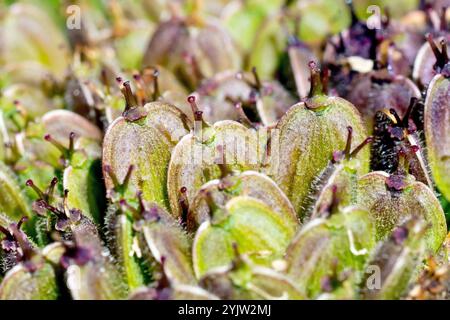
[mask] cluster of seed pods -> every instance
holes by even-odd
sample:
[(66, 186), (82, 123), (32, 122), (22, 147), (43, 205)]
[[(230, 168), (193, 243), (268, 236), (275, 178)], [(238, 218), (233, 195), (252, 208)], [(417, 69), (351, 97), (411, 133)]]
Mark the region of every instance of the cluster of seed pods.
[[(449, 253), (450, 247), (446, 218), (450, 218), (450, 64), (446, 43), (450, 39), (449, 10), (425, 1), (392, 13), (386, 8), (377, 28), (361, 18), (360, 8), (365, 1), (319, 1), (314, 5), (295, 1), (190, 1), (94, 2), (79, 0), (80, 28), (61, 27), (63, 3), (43, 7), (23, 1), (0, 6), (0, 70), (8, 76), (0, 77), (0, 279), (0, 299), (201, 299), (449, 299), (450, 285)], [(308, 22), (310, 12), (321, 18), (326, 35), (312, 29)]]

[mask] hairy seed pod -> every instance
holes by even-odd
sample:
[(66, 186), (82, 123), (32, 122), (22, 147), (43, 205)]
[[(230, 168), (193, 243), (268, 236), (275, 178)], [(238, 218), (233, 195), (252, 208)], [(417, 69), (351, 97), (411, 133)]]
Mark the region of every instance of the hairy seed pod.
[(74, 153), (68, 167), (64, 169), (63, 178), (63, 188), (70, 190), (67, 199), (67, 206), (80, 209), (84, 215), (90, 218), (95, 222), (100, 222), (105, 208), (105, 190), (102, 182), (101, 157), (101, 146), (95, 141), (81, 137), (74, 144)]
[(217, 74), (213, 77), (205, 80), (196, 90), (193, 94), (198, 98), (198, 102), (202, 106), (203, 116), (206, 121), (212, 123), (223, 120), (242, 120), (241, 115), (235, 105), (241, 102), (242, 108), (247, 116), (254, 122), (266, 125), (271, 125), (275, 123), (294, 102), (290, 94), (276, 81), (264, 81), (260, 80), (255, 67), (252, 74), (248, 73), (237, 73), (233, 71), (225, 71)]
[(246, 196), (254, 198), (263, 202), (282, 218), (293, 223), (297, 223), (298, 221), (296, 213), (286, 196), (270, 178), (263, 174), (253, 171), (246, 171), (238, 175), (233, 175), (227, 176), (221, 179), (212, 180), (203, 185), (194, 198), (189, 206), (187, 221), (188, 229), (195, 230), (205, 221), (209, 220), (213, 213), (208, 203), (212, 200), (217, 206), (224, 206), (231, 198), (239, 196)]
[[(432, 80), (429, 85), (425, 102), (424, 121), (426, 143), (427, 143), (428, 158), (435, 183), (446, 199), (450, 201), (450, 110), (450, 105), (449, 101), (450, 97), (450, 75), (438, 74)], [(450, 64), (446, 64), (449, 68)]]
[(348, 95), (345, 96), (362, 114), (368, 129), (372, 128), (373, 117), (377, 111), (387, 108), (393, 108), (402, 117), (406, 114), (411, 98), (419, 99), (421, 95), (419, 90), (411, 80), (401, 75), (391, 75), (387, 69), (383, 69), (370, 72), (357, 78)]
[(195, 19), (183, 19), (179, 17), (172, 17), (172, 18), (160, 24), (149, 43), (143, 59), (143, 65), (161, 65), (165, 67), (176, 74), (179, 79), (191, 88), (195, 88), (203, 78), (207, 78), (212, 76), (216, 73), (230, 69), (234, 70), (239, 69), (239, 61), (232, 40), (222, 27), (212, 21), (199, 21)]
[(66, 283), (71, 295), (74, 300), (96, 300), (125, 299), (128, 293), (127, 287), (114, 264), (111, 258), (110, 253), (103, 245), (99, 237), (92, 234), (91, 230), (84, 228), (77, 228), (73, 230), (74, 238), (74, 243), (67, 244), (65, 252), (61, 258), (60, 262), (66, 270)]
[[(367, 135), (359, 113), (352, 104), (341, 98), (325, 96), (321, 91), (319, 72), (315, 65), (311, 63), (312, 77), (312, 89), (309, 98), (304, 102), (294, 105), (283, 117), (278, 123), (272, 141), (272, 153), (276, 156), (271, 158), (270, 175), (290, 199), (295, 209), (302, 219), (305, 214), (307, 197), (312, 187), (314, 180), (327, 165), (334, 151), (344, 149), (347, 138), (347, 127), (351, 126), (353, 130), (353, 141), (352, 148), (361, 143)], [(362, 150), (356, 157), (363, 164), (359, 171), (360, 175), (368, 171), (366, 160), (368, 156), (368, 150)]]
[(343, 207), (356, 204), (357, 195), (357, 185), (358, 173), (361, 167), (366, 165), (354, 157), (369, 143), (372, 141), (372, 137), (368, 137), (358, 146), (353, 150), (350, 149), (352, 143), (353, 131), (352, 127), (347, 127), (348, 135), (345, 149), (340, 151), (333, 152), (333, 158), (322, 172), (316, 179), (313, 184), (313, 189), (310, 194), (311, 204), (309, 211), (306, 218), (311, 219), (329, 214), (329, 209), (334, 200), (339, 201), (339, 205)]
[(7, 273), (0, 286), (0, 299), (5, 300), (56, 300), (58, 297), (58, 290), (54, 270), (50, 264), (43, 262), (43, 264), (37, 268), (37, 270), (30, 272), (22, 265), (17, 265)]
[(296, 229), (299, 224), (286, 220), (261, 201), (250, 197), (240, 196), (234, 198), (227, 202), (224, 208), (217, 208), (213, 213), (211, 221), (205, 221), (199, 228), (196, 233), (193, 246), (193, 262), (196, 275), (200, 277), (213, 268), (228, 265), (234, 259), (233, 244), (237, 245), (243, 254), (248, 254), (250, 259), (256, 263), (266, 265), (281, 257)]
[[(43, 254), (35, 248), (21, 229), (20, 230), (23, 219), (18, 223), (11, 223), (7, 229), (2, 229), (6, 236), (2, 243), (2, 250), (16, 251), (18, 263), (7, 272), (0, 285), (0, 299), (5, 300), (56, 300), (59, 295), (59, 290), (57, 284), (55, 271), (52, 265)], [(54, 256), (49, 248), (44, 248), (43, 252), (50, 256)]]
[(97, 127), (83, 117), (73, 112), (66, 110), (54, 110), (46, 113), (42, 118), (42, 122), (47, 133), (65, 145), (69, 144), (70, 133), (73, 132), (78, 137), (83, 137), (91, 139), (100, 143), (102, 139), (102, 134), (98, 127)]
[(362, 269), (370, 251), (375, 244), (375, 234), (374, 226), (368, 212), (356, 207), (346, 207), (341, 209), (335, 208), (328, 219), (320, 218), (313, 219), (302, 228), (294, 238), (286, 251), (287, 271), (288, 276), (304, 291), (309, 298), (316, 298), (321, 292), (324, 279), (333, 276), (333, 272), (338, 274), (350, 269), (357, 273)]
[(131, 210), (125, 206), (120, 206), (116, 204), (110, 204), (105, 219), (106, 230), (106, 235), (108, 242), (108, 246), (116, 260), (116, 264), (123, 277), (126, 284), (131, 292), (136, 289), (144, 285), (145, 277), (141, 267), (142, 261), (142, 252), (139, 245), (138, 238), (133, 227), (133, 210)]
[(438, 250), (445, 238), (447, 228), (444, 214), (438, 200), (431, 189), (422, 183), (415, 180), (413, 176), (396, 173), (391, 175), (381, 171), (375, 171), (367, 174), (359, 179), (358, 204), (367, 209), (375, 220), (377, 240), (382, 240), (389, 236), (393, 229), (407, 219), (413, 216), (416, 216), (424, 220), (429, 226), (426, 231), (424, 237), (427, 249), (434, 253)]
[(194, 275), (191, 258), (191, 243), (192, 241), (186, 233), (174, 222), (169, 219), (164, 222), (164, 220), (157, 221), (144, 224), (142, 230), (145, 241), (151, 252), (153, 259), (160, 263), (164, 257), (164, 266), (167, 276), (173, 283), (186, 284), (195, 284), (196, 280)]
[(360, 283), (361, 292), (360, 292), (362, 299), (399, 299), (404, 295), (409, 285), (417, 276), (423, 258), (425, 258), (425, 249), (426, 243), (423, 239), (423, 233), (426, 228), (423, 220), (419, 219), (412, 219), (395, 228), (389, 238), (383, 242), (378, 244), (367, 264), (366, 271)]
[(0, 189), (2, 190), (0, 198), (0, 211), (7, 215), (11, 220), (17, 220), (23, 216), (31, 217), (31, 210), (27, 203), (26, 199), (22, 193), (21, 187), (17, 184), (17, 179), (14, 174), (7, 166), (0, 162)]
[(183, 137), (173, 150), (168, 171), (167, 185), (171, 211), (175, 217), (182, 217), (183, 211), (179, 199), (182, 188), (186, 191), (187, 202), (191, 203), (201, 186), (210, 180), (216, 179), (221, 176), (221, 170), (230, 171), (234, 170), (241, 171), (258, 169), (260, 165), (261, 153), (266, 151), (260, 140), (264, 140), (264, 136), (253, 129), (248, 128), (238, 122), (226, 120), (218, 122), (211, 126), (201, 121), (196, 121), (194, 132)]
[(266, 299), (269, 300), (301, 300), (305, 298), (304, 294), (294, 283), (294, 282), (285, 275), (270, 268), (254, 265), (247, 256), (238, 253), (231, 265), (212, 269), (202, 276), (199, 281), (201, 286), (221, 299), (230, 300)]
[[(166, 185), (168, 167), (172, 149), (181, 138), (188, 133), (191, 126), (189, 119), (178, 109), (174, 106), (159, 102), (151, 102), (142, 107), (130, 109), (130, 113), (116, 119), (109, 127), (103, 143), (103, 171), (107, 190), (114, 188), (114, 180), (124, 181), (131, 164), (135, 167), (131, 177), (129, 187), (127, 191), (126, 199), (134, 197), (136, 190), (142, 190), (144, 199), (148, 201), (154, 201), (165, 208), (169, 208)], [(131, 112), (144, 112), (135, 121), (129, 117), (134, 117)]]

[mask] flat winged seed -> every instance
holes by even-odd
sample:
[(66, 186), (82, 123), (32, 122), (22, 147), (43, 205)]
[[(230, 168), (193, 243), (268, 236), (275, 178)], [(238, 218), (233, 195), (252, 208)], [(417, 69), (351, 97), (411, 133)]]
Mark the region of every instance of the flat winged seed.
[(7, 215), (11, 219), (17, 221), (23, 216), (31, 217), (32, 213), (30, 208), (27, 203), (26, 199), (22, 193), (22, 188), (18, 184), (17, 179), (14, 174), (7, 166), (0, 162), (0, 211)]
[(200, 277), (213, 268), (222, 266), (226, 266), (232, 262), (234, 255), (233, 244), (237, 245), (242, 253), (248, 255), (253, 262), (266, 265), (282, 256), (290, 240), (298, 227), (298, 223), (288, 220), (276, 213), (265, 203), (254, 198), (243, 196), (239, 196), (228, 201), (224, 208), (216, 210), (211, 221), (205, 221), (199, 228), (196, 233), (193, 246), (193, 262), (196, 275)]
[(104, 168), (109, 167), (119, 181), (123, 181), (129, 169), (130, 165), (134, 165), (131, 181), (132, 187), (128, 188), (127, 198), (133, 198), (137, 190), (141, 190), (146, 201), (154, 201), (165, 208), (169, 208), (166, 185), (167, 171), (172, 149), (181, 138), (188, 133), (191, 126), (188, 118), (174, 106), (158, 102), (152, 102), (143, 106), (148, 113), (144, 118), (137, 121), (129, 121), (123, 117), (116, 119), (109, 127), (103, 143), (103, 166), (106, 188), (109, 190), (114, 188), (113, 179)]
[(43, 262), (34, 272), (30, 272), (24, 265), (19, 264), (14, 267), (7, 273), (0, 286), (0, 300), (56, 300), (58, 297), (58, 290), (55, 272), (52, 266), (48, 263)]
[(366, 299), (399, 299), (405, 294), (411, 282), (416, 278), (421, 267), (422, 261), (426, 256), (426, 241), (423, 241), (423, 232), (426, 227), (421, 219), (411, 219), (395, 229), (390, 237), (383, 242), (379, 243), (372, 253), (365, 269), (364, 275), (360, 282), (361, 294), (361, 298)]
[(246, 171), (240, 174), (228, 176), (222, 179), (211, 180), (201, 187), (189, 206), (189, 211), (187, 219), (189, 230), (195, 230), (202, 223), (210, 218), (212, 214), (211, 210), (209, 206), (207, 196), (211, 196), (215, 204), (224, 206), (229, 199), (239, 196), (248, 196), (259, 200), (263, 202), (284, 219), (293, 223), (297, 223), (298, 221), (296, 213), (286, 196), (272, 180), (266, 175), (253, 171)]
[(425, 134), (429, 161), (435, 183), (446, 199), (450, 201), (450, 110), (450, 79), (441, 75), (436, 75), (429, 85), (425, 102), (424, 123)]
[(287, 263), (287, 274), (306, 294), (310, 298), (316, 298), (322, 291), (322, 282), (324, 277), (330, 276), (334, 268), (334, 273), (340, 273), (348, 269), (355, 271), (362, 270), (370, 251), (375, 244), (374, 226), (367, 211), (354, 207), (347, 207), (335, 213), (329, 219), (317, 218), (312, 220), (300, 230), (287, 249), (285, 259)]
[(358, 204), (367, 209), (375, 220), (377, 240), (383, 240), (390, 234), (395, 227), (407, 219), (416, 216), (424, 219), (429, 225), (425, 233), (425, 237), (427, 245), (427, 249), (436, 252), (439, 248), (445, 238), (447, 228), (444, 213), (440, 204), (433, 191), (421, 182), (415, 181), (412, 176), (402, 177), (404, 176), (390, 175), (381, 171), (377, 171), (365, 175), (359, 179)]
[(55, 139), (65, 145), (69, 145), (69, 137), (72, 131), (77, 137), (82, 137), (89, 138), (98, 142), (101, 142), (103, 135), (99, 128), (78, 114), (68, 110), (52, 110), (43, 115), (42, 119), (42, 123), (47, 133), (51, 135)]
[[(278, 123), (272, 139), (270, 165), (270, 175), (288, 197), (301, 218), (305, 215), (308, 195), (313, 187), (313, 183), (318, 176), (326, 167), (335, 150), (343, 150), (347, 139), (347, 127), (351, 126), (353, 130), (353, 137), (352, 148), (360, 144), (367, 135), (359, 113), (353, 105), (345, 100), (335, 97), (318, 96), (307, 104), (300, 103), (292, 107)], [(369, 150), (365, 147), (356, 157), (362, 164), (358, 170), (359, 175), (368, 172), (368, 164)]]
[(142, 231), (147, 245), (152, 255), (153, 259), (160, 263), (164, 258), (164, 270), (168, 278), (173, 284), (195, 284), (196, 282), (192, 264), (192, 260), (191, 247), (192, 241), (182, 228), (171, 219), (167, 220), (161, 219), (159, 221), (149, 222), (142, 227)]
[(211, 180), (219, 178), (221, 175), (220, 165), (225, 165), (228, 170), (233, 170), (240, 171), (259, 169), (262, 149), (264, 150), (261, 144), (262, 140), (257, 131), (250, 129), (239, 123), (234, 121), (225, 120), (216, 123), (211, 126), (187, 135), (177, 144), (173, 151), (168, 170), (167, 186), (171, 211), (175, 217), (181, 217), (182, 213), (182, 208), (179, 200), (181, 188), (186, 188), (186, 195), (188, 203), (191, 203), (193, 199), (202, 185)]

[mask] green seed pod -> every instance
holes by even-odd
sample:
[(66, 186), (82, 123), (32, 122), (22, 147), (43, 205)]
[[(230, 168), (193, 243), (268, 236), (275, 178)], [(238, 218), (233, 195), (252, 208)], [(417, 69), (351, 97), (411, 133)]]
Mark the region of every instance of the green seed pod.
[(375, 220), (377, 240), (383, 240), (390, 234), (395, 227), (412, 216), (416, 216), (423, 219), (430, 225), (425, 232), (424, 238), (426, 243), (427, 249), (434, 253), (438, 250), (445, 238), (447, 228), (444, 214), (439, 202), (432, 190), (422, 183), (415, 180), (413, 176), (400, 173), (390, 175), (381, 171), (375, 171), (367, 174), (359, 179), (358, 202), (361, 206), (367, 209)]
[(150, 287), (139, 289), (133, 292), (130, 299), (135, 300), (218, 300), (219, 298), (213, 294), (196, 285), (192, 285), (179, 283), (170, 279), (166, 271), (166, 262), (165, 257), (162, 257), (160, 264), (161, 270), (161, 274), (157, 282)]
[(102, 133), (100, 129), (83, 117), (69, 110), (54, 110), (49, 112), (48, 112), (43, 116), (41, 120), (47, 134), (49, 134), (55, 139), (59, 141), (65, 146), (69, 146), (69, 137), (72, 132), (78, 137), (83, 137), (91, 139), (100, 143), (102, 139)]
[(56, 300), (58, 297), (58, 290), (54, 270), (50, 264), (42, 262), (42, 265), (32, 272), (28, 271), (24, 266), (19, 264), (9, 271), (3, 280), (0, 286), (0, 300)]
[(12, 253), (16, 252), (18, 263), (7, 272), (0, 286), (0, 300), (54, 300), (59, 297), (55, 271), (53, 267), (45, 258), (41, 253), (36, 250), (23, 231), (19, 230), (23, 221), (22, 219), (18, 224), (14, 223), (10, 224), (8, 229), (2, 229), (6, 236), (2, 243), (2, 248)]
[(44, 10), (31, 4), (16, 3), (7, 12), (2, 25), (2, 44), (1, 59), (5, 62), (9, 73), (16, 82), (28, 82), (34, 84), (38, 84), (46, 78), (49, 74), (59, 81), (63, 80), (69, 64), (68, 45), (62, 33), (52, 22)]
[[(271, 300), (301, 300), (305, 298), (304, 294), (294, 283), (294, 282), (285, 275), (270, 268), (254, 265), (247, 256), (237, 254), (231, 265), (217, 268), (211, 270), (201, 277), (199, 282), (201, 286), (221, 299), (230, 300), (266, 299)], [(279, 263), (283, 263), (281, 259)]]
[[(450, 108), (448, 102), (450, 91), (450, 73), (447, 71), (450, 66), (447, 58), (446, 71), (441, 72), (432, 79), (429, 85), (425, 102), (424, 121), (425, 136), (428, 150), (428, 158), (435, 183), (446, 199), (450, 201), (450, 137), (450, 123), (449, 119), (450, 115)], [(445, 50), (442, 54), (446, 54)]]
[[(123, 116), (116, 119), (109, 127), (103, 143), (103, 172), (105, 179), (106, 189), (109, 190), (113, 188), (117, 181), (123, 181), (131, 164), (135, 169), (132, 175), (125, 199), (133, 198), (137, 190), (142, 190), (144, 200), (156, 202), (165, 208), (169, 208), (166, 185), (168, 167), (172, 149), (181, 138), (188, 133), (191, 126), (190, 120), (178, 109), (174, 106), (159, 102), (149, 103), (142, 107), (133, 107), (134, 102), (127, 103), (127, 108)], [(126, 99), (134, 99), (128, 82), (124, 82), (124, 88), (128, 91)]]
[[(309, 98), (305, 101), (293, 106), (277, 124), (271, 147), (272, 152), (270, 174), (276, 182), (289, 198), (301, 219), (305, 214), (307, 197), (312, 187), (314, 180), (327, 165), (335, 150), (344, 150), (347, 138), (347, 127), (351, 126), (353, 130), (352, 148), (362, 143), (367, 135), (359, 113), (352, 104), (340, 98), (324, 96), (321, 92), (321, 88), (319, 72), (314, 63), (310, 64), (312, 75), (312, 87)], [(362, 174), (368, 171), (368, 150), (363, 150), (355, 157), (360, 160), (362, 165), (357, 173)]]
[(252, 73), (237, 73), (233, 71), (227, 71), (216, 74), (213, 78), (206, 79), (197, 89), (194, 93), (203, 109), (203, 116), (206, 121), (212, 123), (222, 120), (242, 120), (242, 115), (236, 105), (240, 103), (245, 114), (254, 122), (266, 125), (273, 125), (285, 112), (295, 102), (290, 94), (276, 81), (262, 81), (256, 72), (256, 68), (252, 68)]
[(351, 150), (353, 131), (352, 127), (348, 127), (348, 136), (345, 149), (341, 151), (334, 151), (333, 158), (326, 167), (313, 184), (314, 188), (310, 195), (310, 197), (313, 202), (309, 212), (306, 217), (311, 219), (322, 216), (329, 209), (334, 197), (339, 200), (339, 205), (343, 207), (355, 204), (357, 199), (357, 188), (358, 172), (361, 166), (367, 166), (354, 157), (364, 148), (364, 146), (372, 141), (372, 137), (368, 137), (358, 146), (353, 150)]
[(213, 268), (228, 265), (233, 259), (233, 243), (237, 244), (243, 254), (247, 254), (255, 263), (266, 265), (277, 259), (281, 258), (290, 240), (298, 227), (298, 223), (286, 219), (263, 202), (251, 197), (240, 196), (232, 199), (226, 203), (225, 207), (216, 209), (210, 221), (205, 221), (199, 228), (196, 233), (193, 246), (193, 261), (195, 273), (199, 278)]
[(425, 253), (426, 241), (423, 241), (424, 231), (426, 227), (422, 220), (415, 219), (411, 219), (395, 229), (390, 237), (376, 247), (367, 265), (365, 274), (360, 284), (361, 292), (361, 297), (365, 299), (397, 299), (401, 298), (408, 288), (409, 284), (417, 277), (422, 261), (426, 257)]
[(2, 190), (0, 198), (0, 211), (7, 215), (11, 220), (17, 220), (23, 216), (31, 217), (31, 209), (28, 205), (25, 197), (22, 192), (21, 188), (18, 184), (17, 179), (14, 174), (7, 166), (0, 162), (0, 189)]
[(27, 116), (33, 119), (37, 117), (41, 116), (47, 112), (55, 108), (55, 103), (51, 100), (46, 97), (43, 91), (36, 87), (27, 84), (21, 83), (17, 83), (9, 86), (3, 89), (1, 101), (2, 101), (2, 109), (4, 112), (7, 107), (7, 104), (15, 105), (13, 104), (19, 102), (24, 111), (26, 112)]
[(105, 219), (106, 223), (108, 243), (108, 246), (116, 259), (116, 264), (123, 276), (124, 280), (131, 292), (137, 288), (141, 287), (144, 283), (145, 278), (141, 266), (142, 253), (139, 247), (137, 236), (133, 228), (133, 220), (131, 217), (135, 208), (127, 209), (124, 202), (120, 209), (115, 203), (110, 205)]
[(61, 264), (66, 270), (66, 283), (73, 299), (78, 300), (111, 300), (126, 299), (128, 292), (127, 287), (112, 260), (109, 252), (102, 244), (100, 239), (90, 227), (85, 228), (81, 225), (73, 230), (74, 243), (65, 243), (66, 249), (64, 254), (61, 258)]
[(349, 269), (356, 273), (363, 268), (369, 253), (375, 244), (375, 230), (370, 216), (367, 212), (356, 207), (336, 208), (335, 203), (331, 210), (331, 215), (328, 219), (318, 218), (311, 221), (303, 227), (292, 241), (286, 252), (287, 274), (298, 286), (304, 290), (309, 298), (316, 298), (322, 291), (323, 280), (329, 277), (344, 272)]
[(198, 118), (196, 122), (200, 128), (194, 128), (194, 132), (183, 137), (173, 150), (168, 171), (167, 185), (171, 211), (176, 218), (183, 216), (183, 209), (179, 199), (183, 189), (187, 203), (191, 203), (201, 186), (209, 181), (221, 177), (221, 171), (229, 171), (234, 170), (241, 171), (259, 169), (262, 149), (265, 153), (265, 145), (261, 146), (261, 135), (256, 131), (248, 128), (238, 122), (226, 120), (218, 122), (211, 126), (204, 123), (195, 103), (195, 98), (191, 95), (190, 100), (194, 107), (194, 113)]
[(236, 50), (230, 37), (223, 28), (214, 21), (210, 20), (206, 21), (198, 17), (184, 18), (174, 16), (170, 19), (160, 24), (154, 34), (148, 46), (143, 59), (143, 65), (161, 65), (165, 67), (176, 74), (179, 79), (192, 89), (196, 87), (204, 78), (208, 78), (219, 72), (227, 70), (238, 70), (240, 62)]
[(168, 213), (152, 204), (148, 210), (148, 214), (144, 213), (145, 219), (139, 227), (144, 238), (145, 244), (149, 249), (152, 259), (160, 264), (164, 259), (164, 271), (172, 283), (177, 284), (187, 284), (191, 285), (196, 283), (196, 281), (192, 265), (191, 250), (192, 240), (189, 236)]
[(213, 201), (216, 206), (225, 206), (227, 201), (234, 197), (241, 196), (252, 197), (263, 202), (271, 208), (275, 213), (279, 214), (281, 218), (294, 224), (298, 222), (297, 216), (294, 209), (285, 195), (271, 179), (265, 175), (254, 171), (246, 171), (238, 175), (233, 175), (227, 176), (221, 179), (212, 180), (203, 185), (194, 198), (189, 206), (187, 221), (188, 229), (195, 230), (205, 221), (209, 220), (213, 213), (208, 202)]
[[(67, 205), (72, 208), (77, 208), (81, 210), (85, 216), (89, 217), (95, 222), (100, 223), (105, 207), (105, 194), (104, 185), (102, 181), (101, 156), (101, 148), (99, 144), (92, 140), (84, 138), (80, 138), (70, 144), (74, 146), (74, 152), (71, 158), (70, 165), (64, 170), (63, 179), (63, 188), (70, 190), (67, 200)], [(71, 133), (72, 140), (76, 137)]]

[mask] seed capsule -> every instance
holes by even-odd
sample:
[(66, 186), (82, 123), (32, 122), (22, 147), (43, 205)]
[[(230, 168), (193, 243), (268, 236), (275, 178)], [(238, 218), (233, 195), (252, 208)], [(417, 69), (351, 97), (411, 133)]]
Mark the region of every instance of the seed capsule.
[(74, 243), (67, 243), (65, 252), (61, 258), (60, 262), (66, 270), (66, 283), (73, 299), (78, 300), (111, 300), (126, 299), (128, 292), (127, 287), (115, 266), (107, 249), (103, 247), (101, 241), (98, 236), (93, 235), (92, 231), (87, 228), (80, 228), (74, 229)]
[(304, 293), (285, 275), (270, 268), (254, 265), (246, 255), (241, 255), (238, 253), (230, 265), (213, 269), (206, 273), (200, 280), (200, 285), (210, 292), (216, 295), (221, 299), (230, 300), (255, 299), (280, 300), (301, 300), (305, 298)]
[(217, 208), (213, 213), (211, 221), (205, 221), (197, 230), (193, 246), (193, 262), (196, 275), (200, 277), (213, 268), (227, 265), (234, 259), (233, 242), (237, 245), (243, 254), (247, 254), (255, 263), (266, 265), (275, 260), (280, 258), (297, 228), (297, 223), (293, 223), (284, 219), (263, 202), (250, 197), (239, 196), (234, 198), (227, 202), (224, 208)]
[(286, 196), (270, 178), (262, 174), (252, 171), (247, 171), (235, 176), (231, 175), (223, 178), (209, 181), (201, 188), (193, 199), (189, 209), (187, 218), (188, 228), (191, 230), (195, 230), (205, 221), (209, 220), (213, 213), (208, 203), (212, 201), (218, 206), (224, 206), (231, 198), (239, 196), (246, 196), (254, 198), (263, 202), (267, 205), (284, 220), (297, 223), (297, 216), (292, 206)]
[(363, 299), (398, 299), (402, 297), (410, 284), (417, 276), (417, 271), (420, 269), (422, 260), (425, 256), (425, 247), (426, 241), (423, 241), (423, 233), (426, 227), (421, 219), (412, 219), (404, 223), (393, 231), (389, 238), (377, 245), (370, 259), (367, 264), (366, 271), (360, 284), (361, 290), (361, 295)]
[(15, 223), (10, 224), (6, 233), (9, 234), (2, 242), (2, 250), (17, 250), (17, 264), (11, 269), (6, 274), (0, 285), (0, 299), (5, 300), (55, 300), (59, 297), (55, 271), (53, 267), (38, 250), (34, 247), (25, 234), (20, 228), (22, 220), (17, 224)]
[[(428, 156), (432, 173), (437, 186), (447, 200), (450, 200), (450, 133), (450, 106), (449, 102), (450, 92), (450, 81), (448, 71), (443, 72), (435, 76), (429, 84), (425, 103), (424, 120), (425, 136), (428, 149)], [(445, 68), (449, 69), (450, 65), (447, 63)]]
[(377, 240), (382, 240), (389, 236), (393, 229), (404, 221), (412, 216), (417, 216), (423, 219), (430, 225), (425, 232), (424, 239), (427, 249), (434, 253), (438, 250), (446, 236), (446, 223), (444, 214), (439, 202), (433, 192), (426, 186), (422, 183), (415, 180), (413, 176), (400, 173), (390, 175), (384, 172), (378, 171), (367, 174), (359, 179), (358, 203), (367, 209), (375, 220)]
[(137, 236), (133, 227), (133, 222), (134, 208), (130, 208), (123, 201), (121, 205), (115, 204), (110, 205), (105, 219), (105, 223), (107, 230), (106, 235), (108, 239), (108, 246), (112, 253), (116, 259), (116, 264), (123, 277), (124, 281), (131, 292), (136, 289), (144, 285), (145, 278), (142, 258), (142, 252), (139, 245)]
[[(351, 126), (353, 130), (353, 148), (361, 143), (367, 135), (359, 113), (351, 103), (340, 98), (325, 96), (321, 91), (322, 86), (320, 82), (319, 70), (315, 66), (315, 64), (311, 64), (312, 80), (312, 89), (309, 98), (305, 101), (293, 106), (277, 124), (273, 139), (272, 152), (275, 156), (271, 160), (270, 175), (290, 199), (295, 209), (301, 218), (305, 215), (307, 198), (315, 179), (327, 165), (334, 151), (344, 149), (347, 138), (347, 127)], [(359, 170), (359, 174), (367, 171), (368, 150), (362, 150), (356, 157), (363, 164)]]
[(195, 88), (203, 78), (208, 78), (221, 71), (239, 69), (239, 60), (236, 54), (236, 50), (229, 36), (222, 28), (222, 27), (211, 21), (200, 20), (196, 19), (183, 19), (179, 17), (172, 17), (172, 18), (160, 24), (153, 36), (148, 46), (143, 59), (143, 65), (161, 65), (173, 72), (190, 88)]
[(0, 198), (0, 211), (8, 216), (11, 220), (17, 220), (23, 216), (31, 217), (31, 211), (26, 199), (23, 194), (21, 189), (17, 182), (17, 179), (12, 171), (4, 164), (0, 163), (0, 189), (2, 190)]
[(353, 150), (351, 150), (353, 131), (352, 127), (348, 127), (348, 136), (345, 149), (341, 151), (334, 151), (333, 158), (326, 167), (313, 184), (313, 189), (310, 194), (311, 206), (307, 214), (306, 218), (311, 219), (322, 216), (324, 214), (329, 214), (328, 209), (333, 202), (338, 200), (340, 206), (343, 207), (356, 204), (357, 194), (357, 186), (358, 172), (362, 166), (367, 165), (354, 158), (368, 143), (372, 141), (373, 137), (368, 137), (358, 146)]
[(63, 188), (70, 190), (67, 200), (67, 205), (72, 208), (79, 208), (84, 214), (95, 222), (100, 222), (105, 208), (105, 190), (102, 182), (101, 165), (101, 150), (100, 146), (97, 142), (84, 138), (78, 138), (74, 144), (75, 151), (70, 164), (64, 171), (63, 176)]
[(320, 218), (313, 219), (298, 232), (286, 251), (287, 273), (297, 286), (303, 289), (309, 298), (316, 298), (322, 291), (324, 277), (333, 276), (332, 272), (339, 274), (350, 268), (354, 273), (362, 270), (370, 251), (375, 244), (374, 226), (368, 212), (354, 207), (339, 208), (335, 206), (331, 211), (331, 215), (328, 219)]
[(187, 202), (191, 203), (201, 186), (210, 180), (219, 178), (222, 170), (230, 171), (234, 170), (241, 171), (256, 169), (261, 166), (262, 152), (265, 147), (261, 140), (265, 140), (263, 134), (259, 135), (255, 130), (249, 129), (238, 122), (226, 120), (218, 122), (209, 127), (201, 118), (201, 111), (194, 112), (200, 117), (196, 122), (194, 132), (183, 137), (173, 150), (168, 171), (167, 185), (171, 211), (175, 217), (181, 217), (183, 213), (179, 200), (180, 190), (185, 187)]
[[(144, 107), (131, 108), (126, 111), (125, 115), (115, 120), (108, 129), (103, 144), (103, 173), (105, 178), (106, 190), (114, 188), (114, 180), (123, 181), (131, 164), (135, 169), (132, 174), (125, 199), (133, 198), (137, 189), (142, 190), (144, 199), (148, 201), (154, 201), (165, 208), (169, 208), (166, 185), (167, 169), (173, 147), (182, 137), (188, 133), (191, 126), (189, 119), (176, 107), (159, 102), (147, 103)], [(143, 112), (136, 121), (131, 119), (136, 112)]]
[(192, 240), (168, 213), (154, 205), (149, 208), (147, 221), (144, 221), (140, 228), (144, 239), (143, 243), (149, 248), (152, 259), (160, 264), (164, 259), (164, 271), (170, 281), (175, 284), (185, 284), (192, 285), (196, 283), (194, 272), (192, 265), (192, 257), (191, 250)]

